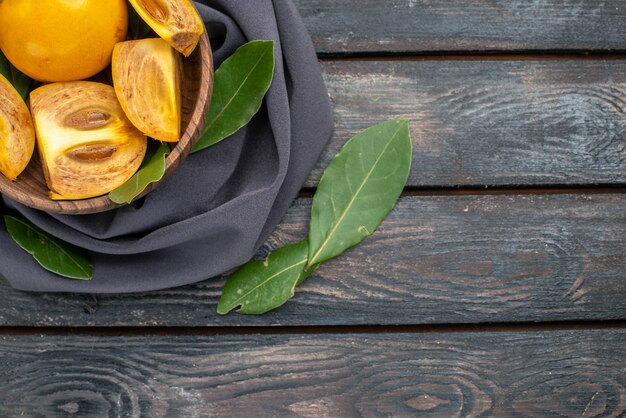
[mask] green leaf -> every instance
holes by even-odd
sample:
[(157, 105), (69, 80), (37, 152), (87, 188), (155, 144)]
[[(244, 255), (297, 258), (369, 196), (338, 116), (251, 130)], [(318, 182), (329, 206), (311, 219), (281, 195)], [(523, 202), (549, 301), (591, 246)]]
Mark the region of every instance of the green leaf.
[(347, 249), (359, 243), (374, 232), (394, 206), (399, 197), (408, 178), (412, 156), (409, 126), (407, 120), (385, 122), (365, 130), (350, 140), (333, 159), (325, 171), (313, 199), (309, 235), (309, 266), (315, 265), (338, 255)]
[(255, 40), (242, 46), (222, 64), (215, 74), (211, 104), (200, 139), (192, 149), (193, 153), (215, 144), (236, 132), (248, 123), (261, 107), (263, 99), (273, 80), (274, 68), (274, 41)]
[(141, 18), (132, 5), (127, 4), (128, 14), (128, 31), (127, 38), (130, 40), (142, 39), (148, 36), (152, 30), (148, 24)]
[(158, 143), (158, 146), (154, 145), (150, 146), (139, 169), (129, 180), (119, 187), (109, 193), (109, 198), (114, 202), (120, 204), (131, 202), (144, 191), (149, 184), (156, 182), (164, 177), (166, 164), (165, 160), (171, 149), (164, 143)]
[(306, 279), (314, 269), (310, 269), (305, 272), (304, 268), (307, 262), (308, 242), (304, 241), (299, 243), (286, 246), (269, 255), (265, 261), (255, 261), (248, 263), (228, 279), (218, 303), (217, 312), (223, 315), (240, 306), (237, 312), (243, 314), (262, 314), (282, 305), (294, 296), (296, 286)]
[(64, 242), (46, 233), (28, 221), (5, 215), (4, 220), (7, 230), (18, 245), (33, 256), (40, 265), (47, 270), (58, 275), (71, 279), (86, 280), (91, 280), (93, 276), (93, 267), (83, 250), (70, 244)]
[(32, 79), (22, 73), (13, 66), (3, 54), (0, 50), (0, 72), (14, 87), (26, 102), (32, 86), (34, 82)]
[(8, 60), (0, 50), (0, 72), (3, 76), (9, 80), (11, 79), (11, 66)]
[(340, 254), (347, 249), (359, 243), (376, 229), (395, 205), (403, 189), (409, 174), (412, 157), (412, 149), (408, 119), (386, 122), (367, 129), (350, 140), (336, 156), (325, 171), (313, 200), (309, 240), (297, 244), (286, 246), (274, 252), (264, 261), (250, 262), (228, 279), (218, 303), (218, 314), (225, 314), (239, 307), (238, 314), (262, 314), (282, 305), (294, 296), (295, 288), (310, 276), (321, 263)]

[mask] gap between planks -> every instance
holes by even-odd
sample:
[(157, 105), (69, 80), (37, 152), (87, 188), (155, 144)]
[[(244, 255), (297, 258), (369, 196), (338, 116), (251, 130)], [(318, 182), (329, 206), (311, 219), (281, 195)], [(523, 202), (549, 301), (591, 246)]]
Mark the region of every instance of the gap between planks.
[(626, 320), (619, 320), (603, 321), (571, 321), (500, 323), (403, 325), (395, 326), (386, 325), (336, 326), (243, 326), (171, 327), (144, 327), (140, 326), (100, 327), (0, 327), (0, 335), (83, 336), (173, 336), (240, 335), (332, 334), (385, 334), (390, 333), (419, 334), (442, 333), (510, 333), (596, 330), (611, 330), (626, 329)]
[(317, 53), (318, 59), (322, 61), (371, 61), (382, 60), (386, 61), (428, 60), (439, 61), (456, 60), (460, 61), (473, 60), (513, 61), (526, 60), (530, 61), (549, 60), (626, 60), (626, 50), (526, 50), (504, 51), (480, 51), (426, 51), (422, 52), (408, 51), (378, 52), (326, 52), (322, 51)]
[[(626, 193), (626, 185), (622, 184), (602, 184), (600, 185), (553, 185), (538, 187), (534, 185), (506, 186), (473, 186), (451, 187), (422, 188), (420, 187), (405, 187), (402, 193), (401, 197), (416, 196), (477, 196), (500, 195), (553, 195), (576, 194), (622, 194)], [(312, 198), (316, 191), (316, 188), (303, 188), (298, 196)]]

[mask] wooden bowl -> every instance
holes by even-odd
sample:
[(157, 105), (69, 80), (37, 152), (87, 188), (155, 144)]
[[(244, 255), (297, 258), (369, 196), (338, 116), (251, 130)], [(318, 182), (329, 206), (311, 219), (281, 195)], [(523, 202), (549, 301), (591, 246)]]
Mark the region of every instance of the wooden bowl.
[[(208, 36), (205, 32), (202, 36), (198, 45), (192, 54), (183, 60), (182, 95), (182, 134), (179, 142), (172, 144), (172, 149), (166, 160), (166, 168), (165, 175), (161, 181), (149, 185), (139, 198), (153, 190), (181, 164), (189, 153), (191, 148), (199, 138), (210, 102), (213, 83), (213, 60)], [(112, 201), (106, 195), (82, 200), (54, 201), (48, 197), (49, 190), (45, 181), (37, 151), (35, 151), (32, 160), (22, 174), (13, 182), (0, 174), (0, 192), (8, 197), (29, 207), (48, 212), (72, 215), (97, 213), (123, 206)]]

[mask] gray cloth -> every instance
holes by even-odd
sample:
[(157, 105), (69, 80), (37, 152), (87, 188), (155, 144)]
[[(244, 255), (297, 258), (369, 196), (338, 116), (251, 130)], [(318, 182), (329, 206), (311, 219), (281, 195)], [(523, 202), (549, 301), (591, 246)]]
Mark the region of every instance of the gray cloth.
[(275, 77), (261, 110), (246, 128), (215, 146), (191, 155), (175, 173), (147, 197), (120, 209), (93, 215), (63, 216), (42, 212), (25, 207), (3, 196), (0, 202), (0, 212), (25, 217), (54, 236), (88, 250), (95, 269), (93, 281), (84, 282), (60, 278), (42, 269), (33, 258), (14, 243), (4, 228), (0, 226), (0, 275), (6, 277), (15, 288), (34, 291), (59, 291), (101, 293), (126, 293), (174, 287), (207, 279), (245, 263), (252, 257), (278, 223), (295, 197), (331, 135), (332, 121), (330, 103), (311, 41), (291, 0), (206, 0), (197, 3), (213, 45), (216, 67), (248, 39), (274, 39), (277, 48)]

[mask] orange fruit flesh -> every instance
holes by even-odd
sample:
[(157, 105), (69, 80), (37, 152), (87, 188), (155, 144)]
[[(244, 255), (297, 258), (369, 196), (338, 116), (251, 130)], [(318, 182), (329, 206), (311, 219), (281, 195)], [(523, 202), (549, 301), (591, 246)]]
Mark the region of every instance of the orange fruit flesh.
[(83, 199), (97, 196), (107, 193), (125, 183), (137, 170), (141, 164), (147, 147), (147, 138), (132, 125), (126, 117), (117, 100), (112, 86), (94, 82), (79, 81), (47, 84), (31, 92), (30, 98), (33, 117), (37, 134), (37, 143), (46, 181), (51, 192), (50, 196), (55, 199)]
[(9, 82), (9, 81), (0, 74), (0, 108), (0, 172), (10, 180), (15, 180), (18, 176), (27, 166), (33, 153), (35, 145), (35, 134), (33, 125), (29, 111), (25, 103), (22, 98)]

